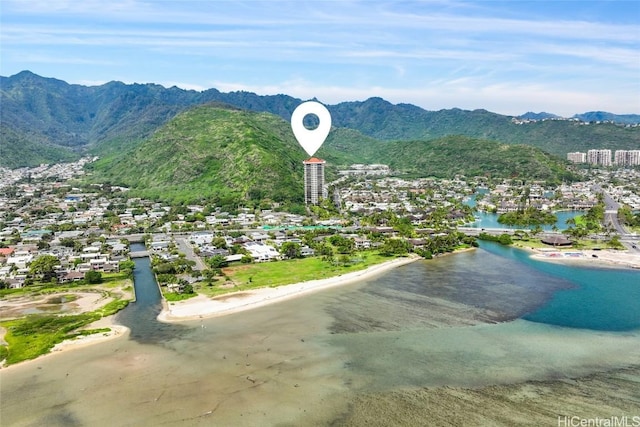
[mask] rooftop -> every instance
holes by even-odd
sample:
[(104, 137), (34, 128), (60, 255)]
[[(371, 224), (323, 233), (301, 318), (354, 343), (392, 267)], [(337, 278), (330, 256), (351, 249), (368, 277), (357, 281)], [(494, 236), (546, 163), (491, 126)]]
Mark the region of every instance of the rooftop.
[(311, 157), (303, 162), (305, 164), (321, 163), (322, 164), (326, 163), (325, 161), (319, 158), (315, 157)]

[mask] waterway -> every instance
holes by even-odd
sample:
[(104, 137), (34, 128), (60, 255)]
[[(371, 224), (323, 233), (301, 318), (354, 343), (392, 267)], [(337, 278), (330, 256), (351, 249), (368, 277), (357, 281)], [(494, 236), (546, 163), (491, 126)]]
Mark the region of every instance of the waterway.
[[(489, 228), (516, 229), (533, 229), (534, 226), (523, 227), (521, 226), (512, 226), (499, 223), (498, 220), (499, 215), (494, 213), (486, 212), (476, 212), (474, 215), (476, 219), (474, 222), (466, 225), (467, 227), (480, 228)], [(557, 218), (555, 224), (545, 225), (540, 226), (546, 231), (551, 231), (554, 229), (561, 231), (568, 228), (567, 221), (585, 213), (581, 211), (559, 211), (554, 213)], [(476, 206), (475, 195), (471, 195), (464, 203), (474, 208)]]
[[(324, 425), (337, 424), (366, 425), (366, 416), (384, 407), (385, 416), (410, 413), (426, 421), (441, 411), (451, 411), (442, 400), (421, 398), (426, 389), (441, 393), (443, 386), (495, 391), (506, 385), (580, 377), (640, 365), (640, 321), (640, 271), (564, 266), (530, 259), (525, 252), (485, 242), (478, 250), (407, 265), (367, 281), (232, 315), (177, 324), (163, 324), (154, 319), (160, 309), (158, 289), (144, 258), (136, 261), (136, 302), (119, 314), (118, 321), (132, 329), (129, 339), (119, 339), (45, 358), (0, 371), (2, 383), (2, 425)], [(554, 401), (579, 399), (565, 390)], [(473, 408), (473, 412), (492, 411), (488, 408)], [(623, 392), (639, 395), (638, 389)], [(516, 410), (502, 416), (514, 416)]]

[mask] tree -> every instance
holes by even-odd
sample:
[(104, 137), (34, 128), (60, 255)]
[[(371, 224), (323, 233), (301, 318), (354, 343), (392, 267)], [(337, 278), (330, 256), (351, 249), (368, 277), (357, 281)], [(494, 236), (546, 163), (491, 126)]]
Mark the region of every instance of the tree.
[(127, 277), (133, 277), (133, 271), (135, 267), (135, 262), (131, 260), (125, 260), (119, 262), (119, 270), (127, 275)]
[(101, 272), (95, 271), (90, 271), (86, 272), (84, 277), (85, 283), (90, 284), (97, 284), (102, 283), (103, 280)]
[(280, 253), (284, 255), (287, 258), (291, 259), (298, 258), (302, 258), (301, 248), (299, 244), (294, 242), (284, 242), (280, 248)]
[(498, 242), (503, 245), (511, 245), (512, 243), (512, 239), (510, 235), (505, 233), (506, 234), (501, 234), (498, 239)]
[(227, 245), (225, 239), (221, 237), (217, 237), (212, 240), (211, 244), (215, 247), (219, 249), (226, 249), (227, 247)]
[(60, 245), (63, 246), (73, 248), (75, 244), (75, 240), (71, 238), (64, 238), (60, 239)]
[(338, 235), (333, 235), (328, 239), (330, 243), (336, 247), (338, 253), (343, 254), (350, 254), (354, 252), (355, 246), (355, 242), (353, 239), (345, 237)]
[(620, 240), (620, 236), (618, 235), (612, 235), (608, 243), (610, 247), (617, 248), (624, 248)]
[(213, 282), (216, 281), (216, 272), (213, 270), (209, 269), (205, 269), (202, 273), (206, 283), (210, 286), (212, 286)]
[(380, 254), (384, 256), (405, 255), (409, 252), (410, 248), (410, 244), (405, 240), (401, 239), (396, 239), (392, 238), (386, 240), (380, 248)]
[(44, 281), (49, 281), (53, 277), (55, 273), (55, 269), (59, 264), (58, 258), (52, 255), (41, 255), (31, 262), (30, 269), (30, 273), (36, 275), (41, 275)]
[(207, 261), (210, 267), (215, 269), (225, 267), (229, 264), (228, 263), (226, 259), (223, 255), (214, 255), (214, 256), (208, 259)]

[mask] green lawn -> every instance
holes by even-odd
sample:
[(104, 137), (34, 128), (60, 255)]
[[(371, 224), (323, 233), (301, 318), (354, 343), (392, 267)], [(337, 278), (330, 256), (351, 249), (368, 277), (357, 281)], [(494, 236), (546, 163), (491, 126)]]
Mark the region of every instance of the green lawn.
[(221, 278), (210, 287), (201, 283), (196, 289), (200, 293), (210, 296), (214, 296), (237, 291), (266, 287), (272, 287), (312, 280), (332, 277), (359, 270), (393, 259), (379, 255), (376, 251), (363, 251), (350, 256), (351, 263), (347, 265), (333, 265), (319, 257), (312, 257), (300, 259), (250, 264), (241, 264), (224, 268), (223, 271), (235, 285), (235, 287), (224, 288), (220, 287)]

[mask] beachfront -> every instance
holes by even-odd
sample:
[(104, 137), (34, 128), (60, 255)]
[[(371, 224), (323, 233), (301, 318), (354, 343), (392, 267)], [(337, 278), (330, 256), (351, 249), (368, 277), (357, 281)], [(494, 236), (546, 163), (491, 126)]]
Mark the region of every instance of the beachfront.
[(267, 305), (316, 292), (338, 286), (345, 285), (364, 280), (398, 267), (415, 261), (422, 258), (415, 256), (411, 256), (395, 259), (372, 266), (366, 269), (328, 278), (301, 282), (294, 284), (272, 287), (261, 288), (253, 290), (227, 294), (214, 298), (209, 298), (202, 295), (186, 300), (168, 304), (164, 302), (164, 307), (157, 319), (164, 322), (177, 321), (182, 321), (226, 315)]
[(566, 249), (537, 249), (532, 251), (532, 258), (545, 261), (569, 263), (572, 262), (597, 266), (622, 267), (640, 269), (640, 253), (628, 251), (616, 250), (588, 250)]
[[(164, 322), (179, 322), (227, 315), (299, 297), (330, 288), (349, 284), (368, 279), (397, 267), (413, 262), (422, 258), (415, 256), (397, 258), (362, 270), (324, 279), (314, 280), (287, 285), (263, 288), (226, 294), (215, 298), (210, 298), (200, 295), (191, 299), (170, 304), (163, 300), (163, 309), (157, 319)], [(104, 318), (87, 326), (88, 329), (107, 328), (111, 330), (95, 334), (82, 336), (56, 344), (48, 355), (55, 354), (88, 346), (128, 335), (129, 329), (115, 322), (115, 314)], [(77, 293), (77, 299), (73, 302), (74, 312), (81, 313), (96, 310), (106, 302), (99, 294), (91, 293)], [(4, 305), (10, 306), (11, 312), (19, 314), (36, 306), (40, 301), (29, 298), (23, 298), (9, 303), (3, 301)], [(5, 333), (0, 327), (0, 341)], [(11, 314), (7, 310), (4, 314)]]

